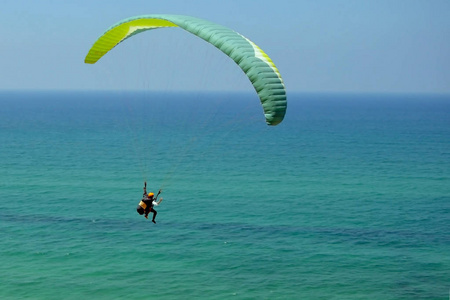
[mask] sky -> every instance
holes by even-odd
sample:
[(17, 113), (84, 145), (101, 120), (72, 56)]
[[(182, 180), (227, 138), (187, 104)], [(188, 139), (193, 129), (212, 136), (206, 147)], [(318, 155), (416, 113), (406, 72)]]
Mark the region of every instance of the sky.
[(396, 93), (427, 93), (450, 94), (450, 1), (446, 0), (333, 0), (279, 0), (275, 1), (259, 0), (158, 0), (80, 0), (76, 1), (26, 0), (2, 0), (0, 12), (0, 90), (54, 90), (102, 90), (115, 89), (252, 91), (251, 84), (236, 64), (217, 49), (200, 39), (178, 28), (163, 29), (141, 33), (119, 45), (94, 65), (84, 64), (84, 58), (94, 42), (108, 27), (125, 18), (146, 14), (177, 14), (194, 16), (212, 21), (231, 28), (249, 38), (266, 52), (277, 66), (289, 92)]

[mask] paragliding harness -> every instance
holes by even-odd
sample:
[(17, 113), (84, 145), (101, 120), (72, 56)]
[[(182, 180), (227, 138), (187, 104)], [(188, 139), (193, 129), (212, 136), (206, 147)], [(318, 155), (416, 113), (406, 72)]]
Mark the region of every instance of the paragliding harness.
[[(156, 197), (152, 198), (150, 203), (150, 207), (149, 211), (153, 208), (154, 204), (153, 206), (153, 201), (156, 201), (159, 195), (161, 194), (162, 190), (160, 189), (157, 194)], [(148, 204), (144, 202), (145, 198), (140, 201), (139, 206), (143, 208), (145, 210), (147, 208)], [(146, 196), (145, 193), (144, 196)]]
[(157, 197), (148, 198), (146, 192), (146, 187), (147, 185), (145, 181), (144, 190), (144, 194), (142, 199), (139, 203), (137, 207), (137, 212), (141, 215), (143, 215), (145, 213), (147, 214), (153, 210), (153, 201), (156, 201), (159, 195), (161, 194), (162, 190), (162, 189), (159, 190), (156, 196)]

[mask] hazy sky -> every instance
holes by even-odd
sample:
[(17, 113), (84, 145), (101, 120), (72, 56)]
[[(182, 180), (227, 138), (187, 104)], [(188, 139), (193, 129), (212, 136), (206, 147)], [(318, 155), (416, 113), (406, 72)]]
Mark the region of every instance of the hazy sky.
[(450, 93), (450, 0), (438, 0), (346, 0), (276, 0), (219, 0), (101, 0), (58, 1), (44, 0), (2, 0), (0, 12), (0, 89), (138, 89), (143, 88), (159, 90), (252, 90), (251, 85), (237, 65), (214, 47), (180, 29), (164, 29), (146, 32), (129, 39), (114, 49), (94, 65), (84, 65), (84, 58), (92, 44), (108, 27), (122, 19), (136, 15), (161, 13), (190, 15), (206, 19), (229, 27), (251, 39), (271, 57), (283, 76), (288, 91), (309, 92), (375, 92)]

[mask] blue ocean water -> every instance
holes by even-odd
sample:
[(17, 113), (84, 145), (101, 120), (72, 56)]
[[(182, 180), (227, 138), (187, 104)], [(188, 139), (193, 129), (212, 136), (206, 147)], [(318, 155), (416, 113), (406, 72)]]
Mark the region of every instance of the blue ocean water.
[[(221, 299), (448, 299), (450, 284), (450, 97), (425, 95), (338, 95), (290, 94), (285, 122), (275, 127), (266, 126), (258, 100), (254, 94), (234, 94), (107, 92), (0, 92), (0, 299)], [(148, 182), (149, 190), (163, 189), (163, 201), (158, 208), (157, 225), (136, 214), (135, 208), (140, 199), (144, 180)]]

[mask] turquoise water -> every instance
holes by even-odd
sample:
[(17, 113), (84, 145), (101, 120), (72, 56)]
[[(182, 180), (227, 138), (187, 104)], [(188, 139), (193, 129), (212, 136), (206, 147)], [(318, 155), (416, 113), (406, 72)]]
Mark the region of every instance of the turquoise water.
[[(0, 299), (210, 299), (449, 299), (450, 280), (450, 97), (415, 95), (289, 95), (289, 106), (285, 121), (277, 127), (266, 127), (258, 101), (253, 94), (175, 94), (83, 92), (1, 92), (0, 97)], [(153, 191), (163, 188), (163, 201), (159, 207), (156, 225), (136, 213), (135, 208), (140, 199), (144, 179)]]

